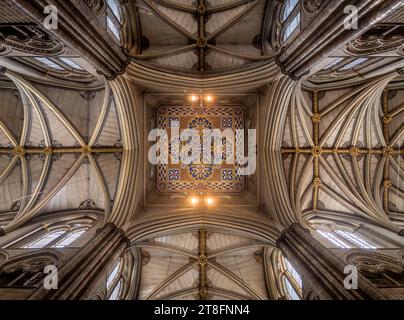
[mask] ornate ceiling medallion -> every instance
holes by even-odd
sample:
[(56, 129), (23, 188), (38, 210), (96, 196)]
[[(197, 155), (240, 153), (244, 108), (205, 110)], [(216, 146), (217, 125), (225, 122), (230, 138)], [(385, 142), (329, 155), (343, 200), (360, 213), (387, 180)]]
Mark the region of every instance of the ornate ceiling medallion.
[[(243, 191), (245, 187), (245, 177), (237, 174), (237, 169), (241, 167), (237, 162), (233, 164), (228, 164), (226, 160), (226, 151), (227, 139), (223, 137), (223, 155), (220, 163), (205, 163), (202, 158), (187, 165), (183, 163), (175, 164), (171, 162), (173, 146), (171, 143), (168, 148), (169, 158), (169, 164), (159, 164), (157, 167), (157, 191), (164, 193), (191, 193), (195, 192), (214, 193), (239, 193)], [(229, 129), (234, 132), (238, 129), (244, 129), (245, 117), (245, 112), (243, 107), (238, 105), (228, 105), (224, 106), (211, 106), (207, 107), (191, 106), (162, 106), (157, 109), (157, 128), (167, 130), (169, 140), (171, 140), (171, 128), (179, 126), (180, 133), (187, 129), (196, 130), (203, 142), (202, 134), (205, 129), (212, 130), (218, 129), (222, 131)], [(204, 155), (206, 151), (203, 143), (200, 143), (199, 154)], [(213, 147), (213, 141), (211, 147), (207, 152), (212, 152)], [(211, 160), (215, 156), (211, 153)]]

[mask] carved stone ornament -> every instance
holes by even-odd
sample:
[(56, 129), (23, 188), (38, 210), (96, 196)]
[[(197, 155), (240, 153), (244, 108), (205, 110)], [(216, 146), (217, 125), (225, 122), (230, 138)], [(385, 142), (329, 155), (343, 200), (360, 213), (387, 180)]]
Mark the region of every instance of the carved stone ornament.
[(84, 0), (84, 1), (90, 9), (96, 13), (100, 13), (103, 12), (106, 7), (105, 4), (105, 0)]
[(361, 270), (367, 270), (373, 272), (377, 272), (385, 270), (390, 270), (394, 272), (403, 272), (403, 267), (401, 261), (396, 257), (383, 254), (376, 252), (366, 251), (357, 249), (356, 251), (355, 249), (348, 252), (345, 256), (344, 260), (349, 264), (357, 266)]
[(382, 53), (398, 49), (397, 51), (400, 55), (400, 51), (404, 42), (404, 36), (400, 35), (389, 36), (377, 35), (363, 35), (348, 44), (345, 49), (346, 52), (352, 55), (358, 56), (362, 56)]
[(18, 26), (0, 26), (0, 55), (7, 55), (15, 51), (38, 55), (45, 55), (49, 56), (61, 54), (64, 50), (63, 44), (57, 40), (54, 39), (39, 27), (34, 25), (20, 25)]
[(79, 209), (80, 210), (94, 210), (96, 209), (96, 205), (94, 201), (92, 199), (88, 199), (84, 201), (80, 204)]
[(95, 91), (86, 90), (82, 90), (79, 92), (82, 98), (88, 101), (90, 101), (94, 99), (96, 94)]
[(141, 262), (142, 266), (143, 266), (147, 265), (150, 261), (151, 257), (151, 255), (148, 251), (141, 249)]
[(320, 8), (323, 1), (324, 0), (304, 0), (303, 3), (303, 8), (307, 13), (312, 14), (314, 13)]

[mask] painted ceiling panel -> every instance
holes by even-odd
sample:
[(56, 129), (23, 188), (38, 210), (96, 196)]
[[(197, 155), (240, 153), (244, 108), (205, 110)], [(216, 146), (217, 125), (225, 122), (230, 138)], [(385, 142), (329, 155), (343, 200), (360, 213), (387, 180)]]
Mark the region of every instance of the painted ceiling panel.
[(0, 185), (0, 211), (11, 211), (12, 205), (20, 201), (23, 194), (23, 186), (21, 176), (21, 166), (15, 165), (13, 169), (5, 179)]
[(41, 199), (56, 186), (57, 183), (62, 180), (63, 177), (73, 165), (77, 159), (77, 156), (72, 154), (64, 154), (62, 155), (58, 155), (53, 158), (52, 166), (50, 168), (44, 189), (39, 197)]
[(198, 235), (194, 233), (187, 233), (183, 234), (179, 234), (169, 235), (154, 239), (155, 242), (160, 243), (166, 244), (179, 247), (188, 250), (195, 252), (197, 252), (198, 248)]
[(206, 29), (208, 36), (216, 32), (220, 29), (226, 24), (230, 22), (237, 17), (245, 10), (247, 9), (249, 5), (245, 4), (246, 5), (241, 5), (235, 8), (214, 14), (210, 17), (206, 25)]
[(244, 59), (243, 59), (227, 54), (219, 52), (212, 50), (211, 49), (207, 55), (206, 60), (206, 61), (209, 67), (209, 68), (216, 69), (225, 68), (235, 66), (239, 66), (244, 65), (248, 63), (249, 62)]
[(108, 113), (100, 134), (96, 142), (96, 145), (103, 146), (114, 146), (117, 144), (121, 144), (121, 137), (118, 116), (117, 112), (114, 99), (112, 99), (108, 111)]
[(180, 26), (192, 34), (196, 36), (198, 31), (198, 25), (197, 20), (195, 20), (193, 15), (191, 13), (181, 12), (178, 10), (172, 9), (162, 5), (157, 5), (156, 8), (164, 15), (176, 24)]
[(156, 16), (150, 8), (142, 1), (137, 1), (138, 12), (141, 18), (140, 19), (142, 31), (143, 36), (147, 37), (151, 47), (156, 46), (168, 45), (169, 46), (173, 45), (184, 46), (188, 44), (188, 42), (186, 38), (164, 22), (160, 18)]
[[(168, 284), (163, 288), (159, 291), (155, 298), (165, 300), (169, 298), (171, 300), (171, 296), (177, 295), (177, 293), (185, 291), (196, 291), (198, 287), (198, 282), (199, 274), (198, 269), (196, 266), (190, 270), (189, 270)], [(194, 294), (195, 296), (198, 294)]]
[[(241, 193), (245, 187), (245, 181), (244, 177), (237, 174), (238, 169), (242, 166), (235, 161), (231, 162), (224, 161), (226, 148), (223, 144), (223, 154), (219, 163), (215, 163), (212, 157), (211, 161), (206, 162), (203, 158), (203, 144), (201, 141), (201, 147), (199, 160), (195, 161), (188, 165), (184, 165), (179, 163), (174, 163), (170, 160), (168, 164), (159, 164), (157, 168), (157, 190), (162, 193), (177, 193), (192, 192), (196, 189), (203, 190), (208, 193)], [(181, 133), (182, 131), (188, 129), (198, 130), (200, 140), (203, 141), (203, 130), (208, 129), (218, 129), (222, 132), (227, 129), (238, 130), (244, 129), (245, 113), (245, 109), (240, 105), (222, 105), (218, 106), (201, 108), (193, 106), (188, 106), (162, 105), (157, 110), (157, 128), (166, 130), (169, 139), (171, 139), (171, 127), (178, 124)], [(237, 151), (234, 144), (232, 146), (235, 155)], [(169, 150), (169, 159), (171, 159), (171, 151)], [(233, 143), (229, 141), (225, 140), (226, 143)]]
[[(93, 168), (89, 163), (82, 163), (76, 172), (53, 198), (49, 201), (47, 205), (42, 211), (43, 213), (54, 212), (76, 209), (103, 209), (105, 205), (105, 199)], [(85, 202), (92, 199), (93, 203)]]
[(253, 290), (259, 294), (262, 298), (267, 299), (267, 292), (264, 275), (263, 269), (262, 256), (262, 248), (254, 247), (230, 253), (220, 256), (216, 258), (216, 262), (234, 273)]
[(170, 252), (159, 249), (153, 249), (147, 249), (147, 251), (150, 255), (150, 260), (142, 269), (142, 279), (140, 286), (138, 297), (140, 300), (144, 299), (149, 298), (153, 299), (153, 290), (159, 293), (158, 286), (165, 285), (165, 280), (169, 277), (176, 273), (179, 269), (183, 267), (189, 263), (189, 259), (186, 255), (174, 254)]
[(210, 268), (207, 273), (208, 277), (208, 278), (211, 282), (214, 288), (223, 289), (227, 291), (236, 293), (245, 297), (252, 298), (249, 294), (243, 287), (229, 279), (228, 275), (225, 274), (216, 270), (217, 269)]
[[(234, 45), (239, 44), (244, 45), (248, 45), (252, 46), (253, 41), (256, 36), (261, 34), (262, 23), (263, 19), (263, 14), (265, 11), (265, 1), (259, 1), (256, 5), (232, 27), (222, 34), (216, 39), (217, 44), (232, 44)], [(243, 7), (242, 11), (248, 10), (253, 2), (247, 4), (242, 6)], [(235, 18), (238, 16), (236, 14)], [(240, 10), (234, 9), (238, 11)], [(226, 13), (227, 11), (223, 12)]]
[(251, 239), (245, 238), (239, 236), (235, 236), (226, 234), (216, 233), (212, 233), (207, 239), (207, 246), (211, 253), (212, 252), (219, 251), (222, 249), (229, 247), (236, 246), (240, 246), (251, 243)]
[(183, 69), (190, 70), (195, 69), (195, 67), (198, 63), (198, 58), (194, 51), (188, 51), (178, 54), (165, 56), (157, 59), (153, 59), (149, 60), (151, 63), (155, 63), (168, 67), (175, 69), (173, 70)]
[[(27, 138), (28, 143), (29, 143), (35, 146), (40, 146), (38, 145), (44, 144), (45, 139), (45, 135), (44, 132), (46, 132), (46, 124), (44, 125), (40, 118), (38, 111), (36, 110), (30, 102), (27, 102), (27, 111), (29, 119), (30, 119), (30, 123), (28, 127)], [(54, 141), (53, 141), (55, 145), (58, 142)]]
[(101, 154), (96, 157), (96, 161), (104, 178), (104, 181), (106, 181), (111, 199), (114, 199), (117, 187), (118, 182), (121, 163), (120, 158), (121, 154)]
[[(21, 97), (19, 92), (17, 88), (13, 89), (0, 89), (0, 121), (4, 123), (13, 135), (16, 138), (21, 136), (22, 127), (23, 123), (23, 106)], [(0, 132), (0, 136), (3, 134)]]

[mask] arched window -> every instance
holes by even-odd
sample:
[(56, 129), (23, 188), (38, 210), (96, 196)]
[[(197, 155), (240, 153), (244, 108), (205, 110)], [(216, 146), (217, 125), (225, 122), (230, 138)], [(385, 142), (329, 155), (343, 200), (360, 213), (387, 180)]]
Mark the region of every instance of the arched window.
[(323, 70), (328, 70), (332, 68), (338, 64), (345, 59), (343, 58), (335, 58), (335, 59), (324, 67)]
[(299, 1), (300, 0), (288, 0), (284, 6), (283, 15), (283, 21), (286, 21), (288, 18), (292, 13)]
[(106, 283), (107, 299), (110, 300), (119, 300), (120, 296), (120, 292), (122, 287), (122, 274), (121, 270), (122, 264), (120, 259), (109, 274), (108, 274)]
[(302, 300), (302, 285), (303, 287), (302, 279), (300, 275), (292, 265), (286, 258), (280, 258), (280, 268), (282, 276), (282, 280), (285, 287), (288, 299), (293, 300)]
[(338, 230), (329, 232), (318, 230), (317, 232), (323, 237), (333, 244), (339, 248), (348, 249), (352, 248), (371, 249), (377, 249), (377, 246), (369, 240), (364, 238), (363, 236), (356, 233), (349, 232)]
[(53, 246), (56, 248), (62, 248), (70, 246), (73, 242), (86, 232), (86, 230), (79, 230), (71, 232), (70, 232), (62, 238), (62, 240), (55, 245)]
[(122, 281), (119, 281), (116, 286), (115, 286), (108, 299), (109, 300), (119, 300), (119, 294), (121, 289), (122, 283)]
[(37, 287), (41, 282), (45, 275), (41, 270), (31, 270), (27, 271), (22, 267), (18, 267), (13, 270), (9, 271), (0, 271), (0, 287), (13, 287), (13, 288), (17, 287), (30, 288)]
[(362, 65), (370, 59), (366, 58), (356, 58), (352, 60), (352, 58), (346, 58), (340, 57), (338, 58), (334, 58), (334, 60), (324, 67), (323, 70), (328, 70), (333, 69), (331, 70), (336, 71), (340, 70), (342, 71), (349, 70)]
[(78, 70), (84, 70), (79, 64), (73, 61), (69, 58), (60, 58), (61, 61), (72, 68)]
[(77, 239), (87, 231), (87, 228), (80, 228), (80, 227), (72, 231), (64, 229), (57, 229), (46, 233), (32, 240), (28, 243), (23, 245), (22, 248), (31, 249), (38, 249), (47, 247), (58, 248), (64, 248), (69, 246)]
[(44, 252), (40, 253), (28, 252), (15, 256), (7, 257), (5, 261), (0, 261), (0, 288), (35, 288), (43, 284), (43, 280), (46, 275), (44, 271), (45, 266), (52, 265), (56, 266), (59, 265), (59, 260), (55, 255)]
[(43, 67), (47, 69), (49, 68), (55, 71), (79, 71), (83, 72), (85, 71), (78, 63), (74, 61), (70, 58), (63, 57), (61, 58), (54, 58), (36, 57), (31, 58), (33, 59), (37, 62)]
[(60, 71), (64, 71), (65, 69), (54, 61), (48, 58), (42, 57), (35, 57), (32, 59), (34, 59), (39, 62), (43, 65), (52, 69)]
[(368, 58), (357, 58), (355, 59), (341, 67), (340, 70), (348, 70), (353, 68), (357, 66), (362, 64), (368, 60)]
[(300, 25), (301, 17), (300, 9), (299, 0), (287, 0), (284, 5), (283, 8), (282, 18), (283, 30), (282, 40), (283, 42), (287, 41), (296, 30), (300, 29)]
[(107, 17), (106, 15), (107, 23), (107, 27), (108, 29), (116, 39), (117, 39), (119, 43), (121, 40), (120, 30), (122, 25), (122, 17), (119, 6), (118, 0), (108, 0), (107, 3)]

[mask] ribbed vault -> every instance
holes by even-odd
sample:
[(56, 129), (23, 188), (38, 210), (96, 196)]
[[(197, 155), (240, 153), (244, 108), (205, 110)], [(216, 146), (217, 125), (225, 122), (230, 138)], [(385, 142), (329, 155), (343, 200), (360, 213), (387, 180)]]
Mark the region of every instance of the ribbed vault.
[[(388, 57), (384, 45), (368, 55), (358, 32), (342, 31), (341, 12), (331, 19), (332, 12), (345, 3), (332, 1), (300, 1), (289, 11), (299, 14), (299, 25), (281, 42), (289, 18), (282, 20), (286, 2), (253, 0), (133, 0), (114, 3), (122, 5), (115, 12), (106, 1), (68, 1), (59, 6), (63, 21), (51, 38), (61, 51), (52, 53), (51, 59), (63, 58), (62, 53), (84, 66), (82, 70), (71, 68), (61, 72), (36, 62), (26, 53), (13, 60), (16, 49), (9, 45), (0, 60), (0, 235), (9, 235), (21, 228), (38, 227), (51, 222), (92, 217), (106, 239), (114, 237), (116, 247), (99, 248), (107, 252), (111, 267), (122, 256), (123, 270), (131, 277), (124, 289), (124, 297), (148, 300), (163, 299), (278, 299), (284, 297), (285, 285), (282, 281), (280, 239), (287, 229), (298, 224), (313, 231), (326, 225), (358, 227), (366, 223), (404, 236), (403, 137), (404, 99), (402, 45), (395, 24), (386, 27), (394, 36)], [(217, 97), (221, 94), (231, 101), (232, 95), (251, 95), (256, 99), (258, 180), (252, 191), (257, 201), (239, 204), (229, 202), (217, 207), (199, 207), (174, 201), (167, 207), (157, 194), (153, 204), (146, 203), (146, 190), (153, 178), (147, 177), (148, 130), (154, 120), (146, 108), (158, 108), (148, 105), (145, 97), (148, 93), (164, 96), (160, 101), (168, 101), (182, 94), (182, 104), (191, 94), (202, 101), (205, 94)], [(35, 9), (54, 0), (13, 0), (29, 19), (19, 23), (40, 23), (43, 15)], [(385, 20), (390, 5), (361, 1), (361, 16), (369, 20), (380, 6)], [(368, 56), (370, 60), (350, 68), (337, 68), (339, 62)], [(106, 24), (107, 18), (115, 16), (115, 30)], [(92, 23), (76, 37), (75, 32), (88, 22)], [(109, 298), (104, 286), (97, 297)], [(339, 57), (340, 61), (330, 68), (326, 67)], [(317, 36), (319, 26), (328, 29)], [(324, 12), (322, 18), (316, 21), (318, 12)], [(62, 293), (69, 297), (74, 291)], [(69, 268), (75, 269), (73, 260)], [(280, 51), (272, 52), (271, 46)]]
[[(105, 90), (89, 93), (59, 89), (53, 90), (43, 86), (33, 84), (17, 74), (9, 71), (5, 75), (15, 84), (18, 104), (17, 109), (1, 108), (0, 121), (0, 160), (3, 168), (0, 175), (2, 202), (1, 212), (12, 216), (11, 221), (2, 228), (6, 232), (10, 232), (38, 216), (53, 212), (80, 209), (102, 209), (105, 213), (105, 220), (109, 219), (118, 180), (122, 150), (120, 132), (115, 104), (109, 85), (107, 83)], [(11, 94), (3, 91), (3, 95)]]
[(168, 0), (160, 1), (140, 0), (135, 2), (136, 10), (133, 14), (139, 17), (139, 29), (141, 33), (141, 43), (138, 54), (133, 57), (139, 63), (167, 69), (176, 72), (196, 73), (217, 72), (229, 69), (244, 67), (250, 64), (261, 64), (273, 57), (262, 55), (262, 48), (261, 31), (264, 17), (266, 1), (251, 0), (217, 1), (200, 0), (196, 1), (178, 1)]
[[(349, 89), (329, 91), (302, 91), (298, 83), (285, 83), (280, 98), (276, 101), (276, 87), (271, 88), (268, 94), (269, 103), (280, 107), (281, 112), (275, 116), (284, 118), (275, 120), (278, 127), (267, 126), (273, 130), (267, 137), (271, 139), (266, 142), (268, 150), (265, 154), (269, 168), (268, 183), (277, 176), (280, 181), (268, 186), (272, 193), (269, 205), (273, 207), (279, 220), (287, 223), (284, 218), (289, 217), (290, 221), (307, 221), (306, 217), (320, 216), (329, 218), (335, 215), (335, 220), (363, 218), (383, 227), (399, 232), (401, 222), (397, 218), (402, 210), (402, 192), (399, 186), (402, 173), (402, 141), (403, 129), (399, 119), (402, 115), (402, 106), (393, 99), (388, 84), (398, 75), (394, 72), (374, 78), (365, 84)], [(281, 143), (281, 153), (275, 152)], [(279, 176), (280, 172), (284, 172), (284, 176)], [(399, 94), (400, 90), (393, 93)], [(274, 195), (275, 190), (279, 191)]]
[(141, 283), (138, 294), (139, 299), (153, 300), (200, 299), (259, 300), (268, 298), (265, 282), (264, 265), (263, 255), (265, 243), (252, 239), (210, 231), (210, 229), (202, 227), (191, 232), (172, 234), (139, 242), (134, 245), (141, 253), (143, 260)]

